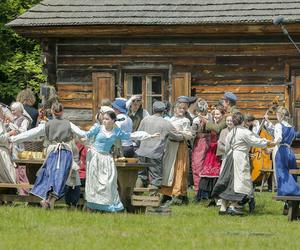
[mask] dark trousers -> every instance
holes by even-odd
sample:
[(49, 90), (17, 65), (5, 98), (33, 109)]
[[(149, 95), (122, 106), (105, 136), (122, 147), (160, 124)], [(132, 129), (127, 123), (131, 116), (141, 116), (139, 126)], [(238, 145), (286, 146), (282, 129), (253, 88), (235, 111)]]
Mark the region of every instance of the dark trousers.
[(147, 166), (147, 167), (140, 171), (139, 170), (138, 176), (143, 182), (144, 186), (146, 186), (149, 184), (153, 185), (157, 187), (160, 187), (162, 183), (162, 172), (163, 168), (162, 159), (152, 159), (145, 157), (139, 157), (140, 162), (143, 163), (151, 163), (152, 165)]
[(80, 186), (73, 186), (75, 187), (67, 186), (66, 184), (65, 189), (65, 201), (67, 205), (72, 206), (70, 205), (75, 206), (77, 205), (80, 198)]
[(130, 146), (122, 146), (123, 154), (123, 156), (129, 158), (133, 158), (135, 154), (134, 150), (134, 146), (132, 145)]

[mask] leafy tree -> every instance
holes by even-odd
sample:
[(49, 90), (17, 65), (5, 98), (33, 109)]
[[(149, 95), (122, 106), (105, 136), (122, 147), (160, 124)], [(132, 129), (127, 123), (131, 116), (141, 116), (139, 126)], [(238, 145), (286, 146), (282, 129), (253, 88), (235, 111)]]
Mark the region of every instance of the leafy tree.
[(0, 100), (12, 100), (20, 90), (28, 87), (32, 89), (37, 93), (39, 91), (39, 87), (41, 83), (45, 82), (46, 77), (42, 72), (42, 65), (40, 61), (40, 56), (41, 50), (37, 41), (20, 36), (12, 29), (4, 25), (11, 21), (34, 5), (40, 2), (42, 0), (1, 0), (0, 5), (0, 47), (6, 49), (2, 49), (0, 55)]

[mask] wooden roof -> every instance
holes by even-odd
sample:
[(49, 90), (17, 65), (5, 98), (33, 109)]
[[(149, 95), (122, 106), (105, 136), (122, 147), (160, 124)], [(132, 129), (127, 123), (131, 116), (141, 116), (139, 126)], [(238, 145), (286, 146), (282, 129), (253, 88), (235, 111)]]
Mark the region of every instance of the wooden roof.
[(279, 15), (284, 16), (286, 22), (295, 23), (300, 21), (300, 0), (100, 0), (44, 0), (16, 19), (7, 25), (12, 27), (63, 26), (104, 25), (182, 25), (205, 24), (213, 24), (266, 23), (271, 23), (274, 18)]

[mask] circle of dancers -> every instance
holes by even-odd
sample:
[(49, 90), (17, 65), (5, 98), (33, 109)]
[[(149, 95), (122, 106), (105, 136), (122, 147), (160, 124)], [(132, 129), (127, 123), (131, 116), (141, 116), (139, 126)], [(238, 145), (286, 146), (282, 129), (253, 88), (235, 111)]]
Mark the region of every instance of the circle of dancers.
[[(86, 208), (92, 211), (117, 212), (125, 211), (118, 190), (117, 171), (115, 158), (138, 158), (140, 163), (150, 163), (138, 173), (135, 187), (153, 189), (155, 195), (159, 194), (161, 207), (168, 207), (174, 205), (187, 205), (191, 202), (196, 204), (200, 203), (219, 207), (219, 215), (245, 215), (245, 207), (248, 203), (250, 214), (255, 210), (255, 197), (253, 180), (251, 176), (252, 168), (250, 151), (253, 147), (262, 149), (272, 161), (278, 196), (300, 196), (300, 188), (295, 177), (288, 173), (290, 169), (297, 168), (295, 156), (291, 147), (292, 141), (300, 135), (289, 122), (290, 116), (289, 112), (284, 106), (279, 106), (275, 109), (276, 121), (271, 121), (267, 112), (262, 122), (258, 121), (253, 115), (241, 113), (238, 109), (238, 98), (233, 92), (226, 92), (215, 105), (208, 105), (207, 101), (198, 97), (179, 96), (173, 104), (166, 101), (154, 100), (150, 112), (143, 108), (142, 96), (134, 95), (128, 99), (102, 100), (101, 107), (96, 114), (94, 123), (89, 130), (83, 130), (64, 117), (64, 109), (62, 104), (56, 100), (49, 105), (41, 105), (35, 110), (35, 97), (31, 90), (27, 89), (20, 92), (15, 101), (9, 106), (0, 103), (0, 183), (21, 183), (28, 182), (25, 167), (14, 162), (24, 153), (26, 141), (43, 140), (45, 158), (30, 193), (40, 198), (40, 205), (46, 209), (53, 209), (57, 200), (64, 198), (67, 205), (72, 208), (77, 206), (80, 198), (81, 187), (84, 187)], [(262, 126), (271, 135), (271, 139), (261, 138), (258, 133)], [(194, 196), (191, 201), (188, 197), (188, 187), (193, 189)], [(19, 195), (28, 195), (28, 190), (20, 188), (18, 191)]]

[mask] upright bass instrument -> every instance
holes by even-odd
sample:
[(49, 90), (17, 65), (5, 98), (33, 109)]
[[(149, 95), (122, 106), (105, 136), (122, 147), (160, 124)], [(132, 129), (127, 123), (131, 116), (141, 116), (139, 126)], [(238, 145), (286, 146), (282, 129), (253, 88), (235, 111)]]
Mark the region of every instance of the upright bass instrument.
[[(251, 174), (253, 183), (256, 184), (260, 183), (262, 181), (262, 177), (263, 175), (261, 170), (271, 170), (272, 168), (272, 162), (271, 155), (266, 153), (262, 148), (260, 148), (252, 147), (250, 151), (251, 158), (250, 159), (251, 166), (252, 170)], [(261, 138), (265, 138), (268, 140), (272, 140), (273, 138), (272, 136), (264, 127), (266, 120), (264, 117), (259, 127), (258, 134)], [(274, 113), (279, 104), (279, 98), (277, 95), (272, 102), (272, 104), (266, 112), (265, 114)], [(267, 177), (270, 176), (268, 172)]]

